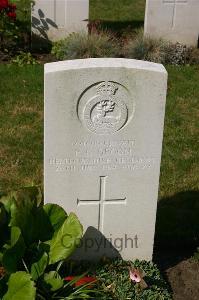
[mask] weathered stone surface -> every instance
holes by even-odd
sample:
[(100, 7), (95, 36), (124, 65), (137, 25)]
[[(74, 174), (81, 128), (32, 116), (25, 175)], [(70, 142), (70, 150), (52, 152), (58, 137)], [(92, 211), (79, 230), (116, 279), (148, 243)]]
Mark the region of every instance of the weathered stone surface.
[(178, 42), (189, 45), (197, 46), (199, 35), (199, 0), (146, 0), (145, 23), (145, 35), (150, 35), (151, 37), (162, 38), (166, 39), (172, 42)]
[(152, 258), (159, 176), (167, 82), (167, 73), (162, 65), (140, 61), (124, 59), (110, 59), (90, 59), (59, 62), (45, 65), (45, 202), (54, 202), (64, 207), (68, 212), (72, 211), (77, 214), (84, 226), (86, 234), (78, 258), (95, 259), (103, 255), (114, 256), (121, 256), (125, 259), (137, 258), (150, 260)]

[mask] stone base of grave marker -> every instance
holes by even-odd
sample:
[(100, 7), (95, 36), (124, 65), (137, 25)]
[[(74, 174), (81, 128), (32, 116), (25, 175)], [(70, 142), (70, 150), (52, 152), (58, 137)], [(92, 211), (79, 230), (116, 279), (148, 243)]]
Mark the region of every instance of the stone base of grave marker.
[(83, 31), (87, 31), (87, 27), (89, 15), (89, 0), (36, 0), (32, 8), (32, 41), (33, 47), (43, 46), (47, 45), (51, 41), (56, 41), (65, 38), (69, 33), (74, 32)]
[(75, 256), (76, 259), (98, 259), (104, 255), (112, 257), (118, 256), (127, 259), (139, 258), (148, 260), (152, 259), (158, 189), (161, 154), (167, 82), (167, 72), (162, 65), (147, 62), (125, 59), (86, 59), (45, 64), (45, 202), (52, 202), (63, 206), (67, 212), (73, 211), (77, 214), (84, 227), (85, 235)]
[(199, 0), (146, 0), (145, 21), (144, 30), (145, 34), (155, 38), (163, 38), (174, 43), (179, 42), (183, 44), (194, 46), (198, 46), (199, 30)]

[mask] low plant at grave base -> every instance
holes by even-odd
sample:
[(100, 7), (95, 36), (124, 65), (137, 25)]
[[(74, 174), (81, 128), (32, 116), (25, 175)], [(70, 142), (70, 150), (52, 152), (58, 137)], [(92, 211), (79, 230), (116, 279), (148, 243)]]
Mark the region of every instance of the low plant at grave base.
[(67, 38), (54, 43), (52, 49), (52, 54), (56, 56), (56, 58), (60, 60), (69, 59), (88, 58), (92, 57), (96, 58), (101, 57), (118, 57), (119, 49), (116, 41), (111, 34), (106, 32), (102, 31), (100, 33), (92, 32), (88, 36), (85, 32), (74, 33), (70, 34)]
[(142, 60), (153, 61), (151, 62), (161, 63), (165, 61), (164, 42), (164, 41), (160, 39), (156, 39), (149, 37), (144, 37), (144, 33), (142, 28), (141, 30), (137, 31), (136, 37), (130, 40), (129, 40), (127, 44), (124, 49), (124, 55), (125, 57), (137, 59)]
[(162, 39), (156, 39), (149, 36), (144, 36), (143, 28), (142, 30), (138, 30), (135, 36), (133, 39), (129, 39), (127, 43), (124, 48), (124, 52), (123, 56), (129, 58), (149, 61), (157, 63), (176, 65), (197, 64), (199, 63), (199, 54), (198, 49), (191, 47), (178, 43), (172, 43)]
[(19, 192), (13, 192), (0, 198), (0, 234), (1, 238), (0, 243), (0, 299), (5, 300), (11, 299), (16, 300), (27, 299), (25, 300), (42, 299), (74, 299), (87, 297), (95, 291), (88, 288), (86, 284), (78, 286), (74, 286), (75, 282), (81, 279), (81, 275), (72, 281), (64, 281), (65, 276), (61, 276), (61, 269), (65, 260), (71, 255), (77, 246), (77, 242), (82, 236), (82, 226), (74, 213), (67, 215), (62, 208), (54, 204), (41, 205), (42, 197), (39, 189), (32, 187), (21, 189)]
[(10, 62), (19, 66), (30, 65), (34, 65), (38, 63), (36, 59), (34, 58), (30, 52), (22, 52), (21, 50), (20, 54), (15, 57), (15, 58)]
[(123, 261), (117, 258), (115, 261), (104, 264), (98, 267), (94, 273), (97, 279), (97, 285), (103, 289), (103, 296), (99, 299), (107, 299), (124, 300), (128, 299), (145, 300), (171, 300), (172, 296), (166, 283), (163, 279), (157, 267), (152, 262), (140, 261), (139, 260), (133, 261)]
[(188, 47), (185, 45), (178, 43), (173, 44), (168, 42), (169, 43), (165, 43), (164, 47), (165, 57), (165, 62), (166, 64), (179, 65), (184, 65), (188, 63), (189, 63), (190, 58), (190, 54), (192, 50), (191, 47)]

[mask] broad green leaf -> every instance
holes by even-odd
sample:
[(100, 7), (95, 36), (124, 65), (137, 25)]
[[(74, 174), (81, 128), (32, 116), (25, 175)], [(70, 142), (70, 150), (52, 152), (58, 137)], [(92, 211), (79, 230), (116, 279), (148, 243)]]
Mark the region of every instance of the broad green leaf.
[(24, 187), (14, 192), (12, 192), (12, 196), (13, 196), (17, 203), (28, 200), (28, 199), (37, 206), (38, 206), (42, 203), (43, 199), (41, 189), (39, 187), (35, 186), (26, 186), (28, 187)]
[(8, 290), (6, 294), (4, 296), (2, 300), (35, 300), (36, 292), (36, 288), (34, 287), (34, 283), (31, 279), (31, 277), (28, 273), (19, 271), (21, 272), (17, 272), (11, 275), (8, 282)]
[(60, 229), (55, 233), (51, 241), (50, 242), (49, 263), (52, 264), (65, 259), (69, 257), (77, 247), (80, 240), (82, 236), (83, 230), (82, 226), (77, 217), (74, 213), (71, 213), (68, 217), (64, 222)]
[(31, 244), (35, 239), (34, 233), (35, 231), (34, 222), (35, 224), (36, 207), (35, 203), (34, 203), (29, 199), (25, 200), (21, 200), (21, 202), (16, 202), (12, 204), (11, 209), (11, 217), (10, 226), (16, 226), (20, 228), (25, 241), (27, 245)]
[(0, 229), (1, 231), (2, 227), (4, 227), (7, 221), (7, 217), (5, 208), (3, 204), (1, 202), (0, 204)]
[(62, 226), (62, 225), (66, 219), (67, 218), (67, 214), (64, 210), (63, 208), (58, 205), (54, 204), (45, 204), (43, 208), (49, 219), (52, 226), (55, 232), (56, 231)]
[(14, 202), (15, 204), (15, 200), (11, 194), (7, 195), (5, 195), (1, 196), (0, 201), (0, 203), (2, 203), (7, 213), (10, 214), (11, 207), (13, 204)]
[(51, 239), (53, 234), (53, 229), (47, 216), (43, 209), (43, 207), (37, 207), (35, 203), (31, 201), (28, 197), (25, 201), (25, 199), (21, 200), (21, 202), (17, 203), (15, 201), (11, 207), (11, 218), (10, 225), (13, 226), (17, 226), (21, 229), (22, 233), (22, 234), (27, 245), (29, 245), (35, 242), (38, 242), (39, 240), (44, 241)]
[(29, 186), (31, 187), (27, 187), (23, 189), (23, 191), (27, 191), (26, 192), (32, 200), (36, 201), (38, 207), (39, 206), (43, 203), (43, 195), (40, 187), (38, 186)]
[(7, 291), (7, 276), (4, 276), (4, 277), (0, 279), (0, 298), (1, 300)]
[(11, 227), (11, 237), (10, 244), (3, 254), (2, 261), (3, 266), (4, 266), (8, 273), (12, 273), (16, 272), (18, 264), (23, 256), (25, 251), (25, 245), (21, 232), (20, 228), (16, 227)]
[(37, 207), (37, 212), (35, 218), (35, 226), (37, 239), (38, 239), (43, 242), (48, 240), (51, 239), (54, 233), (53, 226), (52, 226), (48, 216), (45, 211), (43, 206), (42, 206), (38, 208)]
[(43, 253), (43, 254), (40, 259), (36, 262), (32, 264), (31, 269), (31, 275), (33, 279), (33, 280), (37, 280), (41, 275), (43, 275), (44, 272), (48, 264), (48, 255), (47, 253)]
[(50, 289), (51, 291), (55, 291), (61, 288), (63, 285), (64, 284), (63, 279), (61, 279), (60, 275), (55, 271), (51, 271), (51, 272), (44, 274), (44, 280), (47, 285), (50, 285)]
[(9, 236), (9, 227), (8, 229), (9, 218), (5, 208), (3, 204), (0, 201), (0, 250), (2, 246), (6, 243)]
[[(39, 226), (42, 225), (38, 222), (38, 218), (44, 220), (46, 218), (37, 217), (38, 213), (38, 207), (42, 201), (42, 193), (38, 187), (26, 187), (14, 192), (10, 192), (9, 194), (5, 195), (1, 195), (0, 200), (3, 204), (9, 218), (9, 226), (16, 226), (20, 228), (23, 236), (27, 244), (31, 244), (33, 242), (38, 240), (42, 236), (43, 232)], [(48, 233), (51, 226), (50, 223), (48, 220), (49, 225), (48, 228), (44, 227)], [(51, 238), (53, 233), (47, 235), (47, 239)]]
[(43, 199), (41, 190), (39, 187), (33, 186), (29, 186), (31, 187), (25, 187), (20, 189), (16, 191), (9, 192), (8, 194), (4, 194), (0, 195), (0, 202), (2, 202), (3, 203), (5, 207), (9, 208), (10, 204), (9, 202), (14, 200), (18, 203), (23, 202), (27, 200), (29, 200), (37, 206), (38, 206), (42, 203)]

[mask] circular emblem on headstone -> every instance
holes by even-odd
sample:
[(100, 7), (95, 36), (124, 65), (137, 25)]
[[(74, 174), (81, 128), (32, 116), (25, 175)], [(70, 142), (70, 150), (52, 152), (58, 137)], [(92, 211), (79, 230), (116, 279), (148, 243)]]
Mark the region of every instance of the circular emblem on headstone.
[(104, 81), (87, 89), (81, 96), (78, 103), (78, 114), (79, 118), (86, 128), (91, 131), (97, 134), (111, 134), (118, 131), (124, 127), (127, 122), (129, 118), (129, 114), (132, 109), (132, 103), (130, 103), (130, 95), (125, 87), (117, 83), (109, 81)]

